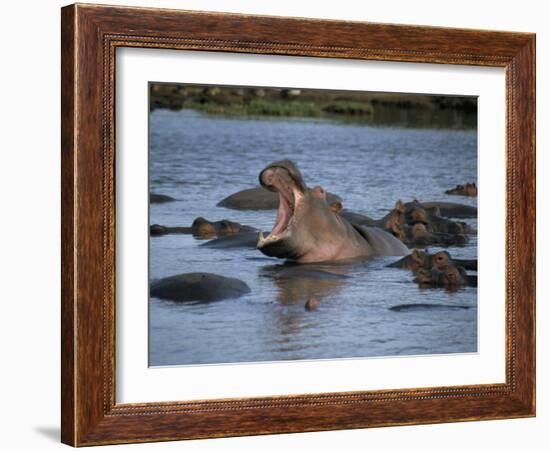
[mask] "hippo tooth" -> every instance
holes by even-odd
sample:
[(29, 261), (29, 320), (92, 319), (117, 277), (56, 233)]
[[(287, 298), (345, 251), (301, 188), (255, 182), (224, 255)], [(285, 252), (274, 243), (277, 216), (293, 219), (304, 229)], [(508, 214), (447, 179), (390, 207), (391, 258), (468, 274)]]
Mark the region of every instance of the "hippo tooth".
[(262, 231), (260, 231), (258, 239), (258, 243), (263, 243), (261, 242), (265, 241), (265, 239), (264, 235)]

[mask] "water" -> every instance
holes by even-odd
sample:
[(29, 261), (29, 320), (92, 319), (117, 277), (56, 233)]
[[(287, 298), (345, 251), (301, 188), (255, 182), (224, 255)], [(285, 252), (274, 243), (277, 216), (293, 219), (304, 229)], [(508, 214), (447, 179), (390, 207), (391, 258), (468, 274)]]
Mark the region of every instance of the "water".
[[(346, 278), (327, 281), (277, 280), (270, 276), (273, 266), (283, 262), (251, 249), (216, 249), (200, 246), (200, 241), (189, 235), (169, 235), (150, 239), (150, 276), (152, 280), (181, 273), (204, 271), (241, 279), (249, 285), (251, 293), (240, 298), (207, 304), (186, 305), (151, 298), (149, 308), (149, 362), (151, 366), (166, 365), (318, 359), (477, 352), (477, 288), (464, 288), (452, 293), (441, 289), (419, 289), (410, 271), (384, 267), (397, 258), (387, 257), (350, 265), (330, 266), (331, 270), (345, 274)], [(276, 211), (238, 211), (216, 207), (216, 203), (231, 193), (257, 185), (258, 172), (271, 161), (288, 158), (296, 162), (309, 186), (320, 185), (343, 198), (345, 207), (379, 219), (399, 200), (452, 201), (476, 205), (476, 199), (444, 195), (444, 191), (458, 183), (477, 180), (477, 139), (475, 130), (447, 130), (380, 127), (309, 119), (245, 119), (211, 116), (188, 110), (155, 110), (150, 115), (150, 191), (176, 197), (176, 202), (150, 205), (150, 222), (171, 226), (188, 226), (198, 215), (213, 220), (228, 219), (269, 231), (275, 220)], [(389, 307), (407, 303), (420, 303), (472, 307), (468, 309), (393, 311)], [(474, 234), (467, 246), (447, 248), (456, 258), (477, 258), (477, 240)], [(313, 313), (304, 309), (303, 290), (316, 295), (322, 302)], [(469, 220), (470, 224), (476, 229), (477, 220)]]

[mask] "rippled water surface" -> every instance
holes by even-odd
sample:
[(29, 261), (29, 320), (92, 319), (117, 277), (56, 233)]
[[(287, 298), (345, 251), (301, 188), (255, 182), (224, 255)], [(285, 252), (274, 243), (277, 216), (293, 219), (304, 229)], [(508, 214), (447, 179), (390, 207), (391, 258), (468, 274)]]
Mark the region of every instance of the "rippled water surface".
[[(251, 292), (240, 298), (205, 304), (188, 305), (151, 298), (149, 308), (149, 365), (192, 364), (475, 352), (477, 348), (477, 288), (466, 288), (451, 293), (441, 289), (419, 289), (410, 271), (384, 267), (397, 258), (387, 257), (350, 265), (325, 265), (326, 269), (347, 276), (332, 280), (274, 280), (272, 266), (283, 263), (252, 249), (217, 249), (200, 246), (202, 242), (189, 235), (168, 235), (150, 239), (150, 279), (154, 280), (181, 273), (203, 271), (241, 279), (249, 285)], [(150, 222), (172, 226), (189, 226), (198, 215), (213, 220), (228, 219), (269, 231), (274, 222), (276, 211), (239, 211), (216, 207), (217, 202), (233, 192), (257, 185), (258, 172), (269, 162), (289, 157), (298, 164), (309, 186), (320, 185), (343, 198), (345, 207), (379, 219), (399, 200), (452, 201), (475, 205), (477, 200), (443, 194), (445, 190), (457, 184), (477, 180), (477, 139), (475, 130), (445, 130), (378, 127), (309, 119), (246, 119), (211, 116), (188, 110), (155, 110), (150, 115), (150, 191), (176, 197), (176, 202), (150, 205)], [(477, 258), (477, 237), (473, 234), (468, 246), (447, 248), (454, 257)], [(389, 310), (393, 306), (408, 303), (471, 307), (399, 311)], [(304, 310), (304, 293), (310, 293), (322, 301), (314, 313)], [(467, 221), (476, 229), (476, 219)]]

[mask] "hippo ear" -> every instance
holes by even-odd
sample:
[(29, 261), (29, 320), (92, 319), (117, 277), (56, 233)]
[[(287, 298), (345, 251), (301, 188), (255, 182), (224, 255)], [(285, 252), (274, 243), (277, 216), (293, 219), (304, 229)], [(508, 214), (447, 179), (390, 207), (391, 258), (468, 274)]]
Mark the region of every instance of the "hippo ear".
[(335, 214), (339, 214), (343, 209), (343, 206), (341, 202), (337, 201), (332, 203), (329, 206), (330, 210), (334, 212)]
[(404, 240), (405, 236), (405, 235), (401, 226), (399, 222), (394, 220), (389, 225), (389, 227), (395, 237), (401, 240)]
[(206, 224), (211, 223), (208, 220), (202, 217), (196, 217), (192, 224), (193, 227), (197, 227), (203, 224)]
[(402, 213), (405, 212), (405, 206), (401, 200), (398, 200), (395, 205), (394, 208), (398, 211)]

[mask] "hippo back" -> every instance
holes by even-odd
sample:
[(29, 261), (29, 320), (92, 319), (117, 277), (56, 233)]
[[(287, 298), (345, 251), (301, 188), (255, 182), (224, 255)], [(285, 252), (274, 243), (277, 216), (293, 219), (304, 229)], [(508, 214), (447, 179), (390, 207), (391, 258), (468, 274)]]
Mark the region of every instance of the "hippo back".
[(378, 227), (368, 226), (364, 226), (353, 224), (352, 225), (363, 238), (370, 244), (373, 249), (375, 254), (381, 256), (406, 256), (409, 252), (408, 248), (398, 239), (393, 235)]

